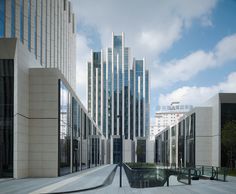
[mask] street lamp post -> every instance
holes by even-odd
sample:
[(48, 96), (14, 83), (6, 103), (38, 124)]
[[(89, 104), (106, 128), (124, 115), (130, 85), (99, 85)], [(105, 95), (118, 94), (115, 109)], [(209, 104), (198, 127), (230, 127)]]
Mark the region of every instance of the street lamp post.
[(120, 187), (122, 187), (122, 165), (123, 161), (122, 163), (123, 159), (123, 152), (122, 154), (123, 150), (123, 145), (122, 132), (122, 128), (120, 124), (122, 123), (121, 120), (122, 120), (122, 116), (121, 115), (117, 115), (117, 118), (119, 118), (119, 125), (120, 139)]

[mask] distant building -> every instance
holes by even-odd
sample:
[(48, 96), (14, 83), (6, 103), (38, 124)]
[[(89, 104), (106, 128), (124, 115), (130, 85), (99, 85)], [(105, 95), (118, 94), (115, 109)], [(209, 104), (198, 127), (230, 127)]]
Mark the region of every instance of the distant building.
[[(195, 107), (184, 116), (175, 124), (168, 127), (155, 136), (155, 162), (159, 164), (168, 165), (175, 165), (181, 167), (194, 167), (198, 165), (221, 167), (230, 167), (236, 168), (236, 154), (235, 149), (231, 150), (223, 144), (224, 139), (223, 134), (227, 133), (224, 126), (228, 123), (236, 120), (236, 93), (218, 93), (201, 106)], [(235, 137), (232, 136), (231, 140), (236, 141)]]
[[(182, 116), (193, 108), (193, 106), (191, 105), (183, 105), (178, 103), (180, 102), (172, 102), (171, 105), (167, 106), (159, 106), (157, 111), (155, 114), (155, 125), (152, 129), (154, 136), (159, 133), (163, 131), (165, 128), (178, 122), (178, 121)], [(154, 139), (153, 135), (150, 139)]]
[(153, 140), (155, 139), (155, 135), (157, 134), (157, 128), (156, 124), (151, 124), (150, 127), (150, 140), (154, 141)]
[(144, 59), (138, 60), (135, 59), (131, 60), (130, 48), (125, 46), (124, 32), (120, 35), (116, 35), (112, 34), (112, 46), (103, 51), (91, 52), (91, 59), (88, 63), (88, 91), (87, 95), (88, 109), (89, 113), (96, 123), (101, 129), (104, 136), (107, 140), (111, 141), (110, 147), (111, 153), (111, 163), (117, 163), (119, 159), (119, 151), (114, 149), (119, 148), (119, 143), (117, 139), (120, 134), (120, 128), (126, 144), (131, 148), (123, 147), (126, 153), (126, 148), (130, 150), (125, 154), (128, 158), (124, 157), (126, 161), (131, 161), (135, 158), (131, 155), (136, 152), (131, 150), (134, 141), (136, 142), (137, 138), (146, 139), (149, 135), (149, 90), (149, 72), (146, 68)]

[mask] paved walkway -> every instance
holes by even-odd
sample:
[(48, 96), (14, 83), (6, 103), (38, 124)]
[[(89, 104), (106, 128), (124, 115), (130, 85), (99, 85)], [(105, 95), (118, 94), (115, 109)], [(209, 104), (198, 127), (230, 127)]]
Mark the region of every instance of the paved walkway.
[[(22, 194), (27, 193), (35, 194), (35, 193), (60, 192), (71, 190), (76, 190), (91, 187), (97, 186), (103, 183), (106, 178), (112, 171), (115, 167), (115, 165), (107, 165), (104, 166), (88, 169), (80, 172), (71, 174), (66, 176), (55, 178), (29, 179), (9, 180), (0, 182), (0, 192), (5, 194), (10, 193), (18, 193)], [(115, 174), (112, 184), (95, 190), (86, 191), (79, 193), (88, 194), (131, 194), (150, 194), (154, 193), (167, 194), (229, 194), (236, 194), (236, 177), (227, 177), (228, 182), (206, 180), (192, 181), (192, 185), (185, 185), (177, 182), (175, 176), (171, 176), (170, 181), (170, 186), (159, 187), (139, 189), (130, 188), (124, 169), (122, 175), (122, 181), (123, 185), (121, 189), (119, 186), (119, 167), (118, 167)]]
[(55, 178), (29, 178), (14, 180), (16, 179), (11, 179), (3, 181), (0, 182), (0, 194), (24, 194), (28, 193), (32, 194), (41, 193), (46, 193), (58, 191), (62, 191), (76, 189), (80, 189), (95, 186), (103, 183), (104, 181), (114, 168), (117, 165), (106, 165), (102, 166), (88, 169), (75, 173), (73, 173), (68, 175)]

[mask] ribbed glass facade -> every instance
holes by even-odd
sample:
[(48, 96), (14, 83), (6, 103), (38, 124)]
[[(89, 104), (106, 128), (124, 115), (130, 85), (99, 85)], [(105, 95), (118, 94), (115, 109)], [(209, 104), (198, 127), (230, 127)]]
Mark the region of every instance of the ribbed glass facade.
[[(92, 52), (91, 56), (91, 60), (88, 64), (88, 108), (89, 112), (97, 123), (101, 128), (105, 137), (110, 138), (111, 135), (120, 135), (120, 128), (125, 139), (134, 139), (134, 137), (147, 137), (149, 133), (149, 72), (145, 68), (145, 60), (135, 60), (134, 58), (132, 69), (130, 69), (131, 64), (130, 48), (124, 46), (124, 34), (121, 35), (113, 35), (112, 38), (113, 47), (107, 49), (105, 53), (101, 52)], [(121, 123), (117, 116), (120, 115)]]

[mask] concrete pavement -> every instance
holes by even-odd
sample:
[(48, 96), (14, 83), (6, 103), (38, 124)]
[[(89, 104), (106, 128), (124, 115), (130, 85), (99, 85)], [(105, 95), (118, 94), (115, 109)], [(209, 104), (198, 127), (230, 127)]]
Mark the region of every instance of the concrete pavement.
[(60, 189), (63, 191), (68, 188), (69, 184), (71, 188), (75, 189), (89, 187), (93, 187), (91, 186), (102, 184), (103, 182), (110, 173), (114, 168), (117, 165), (103, 165), (105, 166), (101, 166), (84, 170), (79, 172), (55, 178), (34, 178), (16, 179), (18, 180), (12, 179), (7, 180), (5, 179), (4, 181), (0, 181), (0, 194), (24, 194), (29, 193), (33, 194), (40, 193), (47, 193), (57, 191)]
[[(10, 193), (21, 193), (19, 194), (29, 193), (33, 194), (37, 193), (60, 192), (64, 192), (74, 190), (82, 189), (96, 186), (102, 184), (107, 177), (112, 171), (115, 167), (115, 165), (107, 165), (89, 169), (76, 173), (56, 178), (52, 178), (34, 179), (31, 178), (15, 180), (7, 180), (0, 182), (0, 192), (5, 194)], [(112, 183), (108, 186), (89, 191), (81, 192), (79, 193), (90, 194), (132, 194), (147, 194), (151, 193), (170, 194), (236, 194), (236, 177), (227, 177), (228, 182), (224, 182), (211, 180), (206, 180), (192, 181), (192, 185), (185, 185), (178, 182), (177, 183), (175, 175), (170, 177), (170, 186), (159, 187), (139, 189), (132, 188), (130, 187), (124, 169), (122, 175), (122, 181), (123, 185), (121, 189), (119, 186), (119, 166), (117, 169)]]

